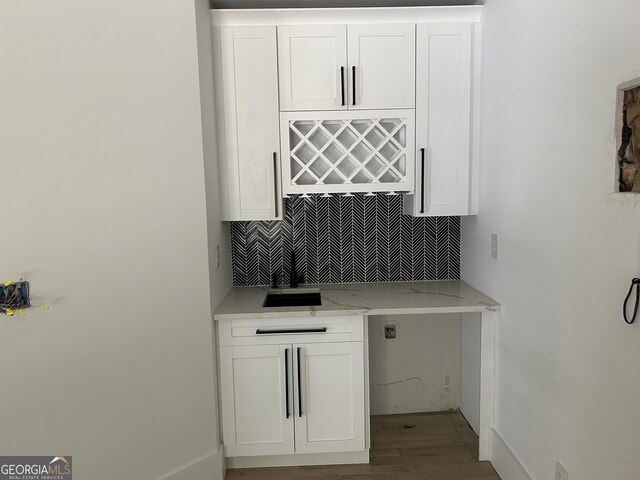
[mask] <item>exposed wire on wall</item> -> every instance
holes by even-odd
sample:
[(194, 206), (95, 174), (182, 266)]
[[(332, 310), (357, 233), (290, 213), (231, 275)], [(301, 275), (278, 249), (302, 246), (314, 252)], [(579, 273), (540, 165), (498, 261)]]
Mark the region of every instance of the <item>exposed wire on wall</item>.
[[(633, 324), (637, 317), (640, 304), (640, 278), (633, 278), (628, 292), (625, 298), (623, 305), (623, 315), (624, 319), (627, 324)], [(627, 314), (628, 310), (628, 303), (632, 295), (634, 288), (636, 289), (635, 303), (631, 317), (629, 318)]]
[[(25, 309), (31, 307), (29, 282), (22, 280), (16, 282), (8, 281), (0, 284), (0, 313), (4, 314), (9, 317), (13, 316), (16, 312), (21, 316), (25, 316)], [(47, 310), (49, 308), (46, 304), (39, 307), (43, 310)]]

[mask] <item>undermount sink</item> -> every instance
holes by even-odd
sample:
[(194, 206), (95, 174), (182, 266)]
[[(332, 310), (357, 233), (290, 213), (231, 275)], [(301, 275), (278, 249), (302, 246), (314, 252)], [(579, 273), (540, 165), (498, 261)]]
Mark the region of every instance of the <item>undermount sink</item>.
[(317, 306), (321, 305), (321, 294), (319, 289), (299, 289), (286, 289), (270, 290), (266, 296), (262, 307), (280, 307), (303, 306)]

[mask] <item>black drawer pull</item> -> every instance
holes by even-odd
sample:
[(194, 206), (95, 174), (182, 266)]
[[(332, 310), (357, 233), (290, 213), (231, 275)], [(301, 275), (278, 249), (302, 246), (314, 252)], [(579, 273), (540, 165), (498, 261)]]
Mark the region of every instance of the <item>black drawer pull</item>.
[(303, 414), (302, 409), (302, 396), (301, 373), (301, 349), (299, 346), (297, 349), (297, 368), (298, 390), (298, 407), (299, 417), (302, 417)]
[(341, 105), (345, 107), (345, 92), (344, 77), (344, 73), (345, 67), (341, 65), (341, 74), (340, 72), (341, 78)]
[(278, 217), (279, 214), (278, 209), (278, 200), (279, 202), (278, 193), (278, 177), (277, 156), (277, 152), (273, 152), (273, 157), (274, 179), (274, 185), (275, 205), (274, 203), (275, 211), (275, 217)]
[(289, 365), (288, 356), (289, 351), (288, 347), (285, 351), (285, 396), (286, 416), (287, 420), (290, 416), (289, 395), (289, 374), (288, 363)]
[(420, 149), (421, 155), (421, 206), (420, 213), (424, 213), (424, 207), (425, 173), (425, 150), (426, 149), (422, 148)]
[(303, 333), (327, 333), (327, 327), (322, 327), (320, 328), (298, 329), (287, 329), (267, 330), (257, 329), (255, 334), (280, 334)]
[(353, 104), (355, 107), (356, 103), (356, 67), (354, 66), (352, 66), (352, 76), (353, 96)]

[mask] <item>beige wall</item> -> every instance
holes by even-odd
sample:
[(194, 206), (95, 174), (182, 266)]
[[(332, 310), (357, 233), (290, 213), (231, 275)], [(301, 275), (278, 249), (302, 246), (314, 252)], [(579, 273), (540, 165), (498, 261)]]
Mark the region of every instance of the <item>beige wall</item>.
[[(484, 15), (480, 216), (462, 220), (463, 279), (504, 305), (497, 328), (497, 382), (496, 429), (535, 480), (554, 479), (554, 463), (559, 459), (569, 471), (569, 478), (583, 480), (637, 480), (640, 467), (638, 451), (640, 336), (640, 325), (627, 326), (622, 319), (622, 303), (631, 279), (640, 275), (640, 195), (614, 194), (616, 149), (614, 125), (617, 84), (640, 76), (640, 3), (636, 0), (615, 1), (487, 0)], [(490, 235), (494, 232), (500, 235), (500, 260), (490, 258)]]
[[(50, 311), (30, 310), (25, 318), (0, 318), (0, 378), (2, 382), (0, 454), (72, 454), (76, 477), (96, 480), (117, 478), (156, 479), (198, 459), (212, 455), (217, 448), (209, 281), (201, 105), (194, 2), (179, 0), (131, 0), (124, 2), (5, 0), (0, 3), (0, 133), (0, 198), (5, 212), (0, 240), (0, 275), (8, 280), (23, 277), (31, 281), (35, 303), (49, 303)], [(216, 303), (226, 285), (221, 276), (213, 276)], [(210, 208), (210, 225), (215, 231), (215, 215)]]

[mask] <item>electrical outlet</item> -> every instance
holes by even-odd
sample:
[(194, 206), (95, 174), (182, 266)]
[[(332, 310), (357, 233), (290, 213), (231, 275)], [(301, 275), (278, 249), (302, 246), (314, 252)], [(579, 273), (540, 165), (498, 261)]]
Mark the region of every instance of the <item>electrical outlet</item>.
[(218, 243), (216, 246), (216, 269), (219, 269), (221, 264), (220, 251), (220, 247)]
[(447, 388), (451, 386), (451, 375), (448, 373), (444, 373), (443, 376), (443, 387)]
[(395, 339), (396, 337), (396, 325), (391, 324), (393, 325), (385, 325), (384, 330), (385, 328), (385, 338), (388, 339)]
[(492, 234), (491, 235), (491, 256), (496, 259), (500, 258), (499, 257), (498, 252), (498, 235), (494, 233)]
[(555, 479), (556, 480), (569, 480), (569, 475), (567, 471), (560, 463), (561, 462), (556, 462)]

